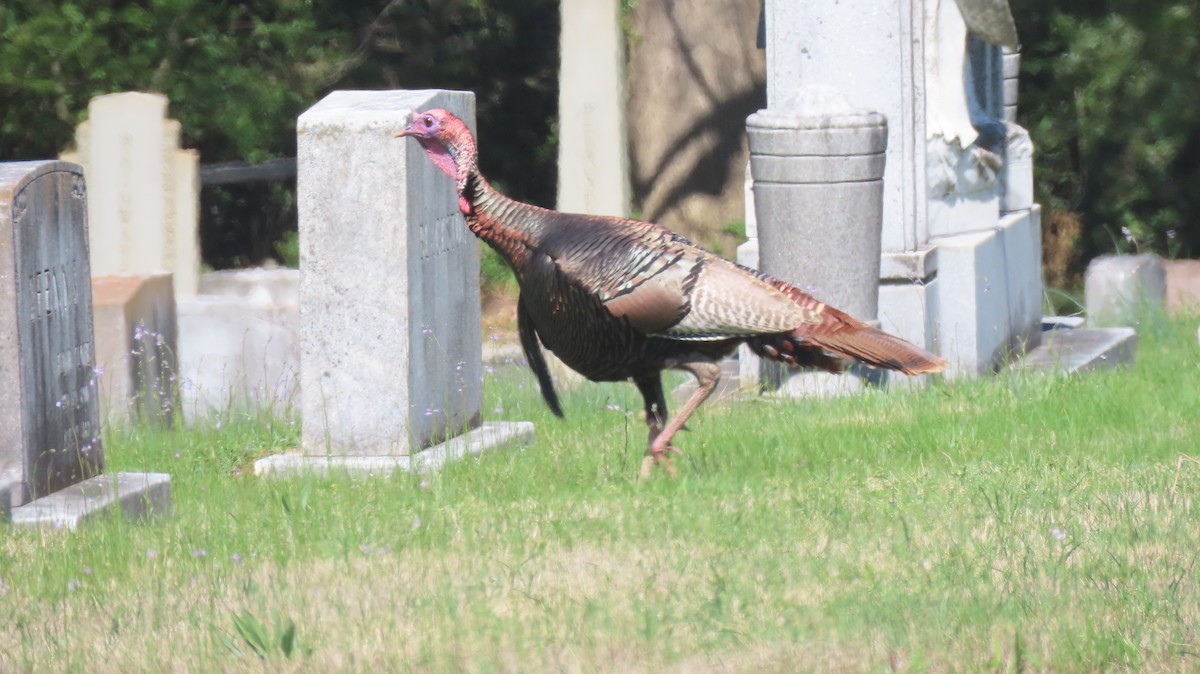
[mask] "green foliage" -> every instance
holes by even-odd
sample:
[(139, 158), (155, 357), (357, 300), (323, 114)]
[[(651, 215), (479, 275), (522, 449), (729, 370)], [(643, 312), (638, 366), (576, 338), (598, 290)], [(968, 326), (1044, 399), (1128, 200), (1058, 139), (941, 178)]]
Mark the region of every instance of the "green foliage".
[(294, 153), (294, 118), (326, 87), (342, 52), (337, 31), (318, 24), (310, 3), (260, 0), (242, 3), (211, 3), (198, 0), (158, 0), (140, 4), (99, 0), (48, 3), (32, 0), (12, 0), (0, 8), (0, 97), (7, 103), (0, 111), (0, 156), (11, 158), (53, 157), (69, 143), (74, 125), (83, 119), (91, 96), (127, 90), (162, 92), (172, 100), (171, 114), (181, 121), (185, 144), (200, 148), (204, 161), (242, 160), (253, 161)]
[(1200, 249), (1200, 145), (1200, 11), (1194, 2), (1145, 3), (1134, 0), (1087, 1), (1071, 0), (1065, 3), (1037, 3), (1026, 0), (1014, 3), (1023, 45), (1019, 121), (1030, 129), (1037, 151), (1036, 170), (1039, 198), (1052, 211), (1079, 213), (1084, 227), (1080, 253), (1086, 259), (1099, 252), (1137, 248), (1173, 255), (1196, 256)]
[(275, 242), (274, 247), (275, 251), (281, 259), (283, 264), (289, 268), (296, 269), (299, 267), (299, 237), (298, 232), (290, 230), (285, 232), (279, 240)]
[[(374, 0), (358, 3), (320, 3), (309, 0), (254, 0), (238, 3), (168, 0), (134, 3), (109, 0), (72, 0), (58, 4), (39, 0), (11, 0), (0, 8), (0, 161), (52, 157), (71, 145), (75, 125), (86, 117), (87, 102), (95, 95), (132, 90), (164, 93), (171, 100), (170, 114), (181, 122), (184, 146), (198, 148), (203, 162), (258, 161), (295, 154), (295, 118), (332, 89), (442, 88), (472, 90), (476, 96), (482, 168), (515, 198), (550, 205), (556, 190), (556, 131), (558, 48), (558, 4), (556, 0), (445, 0), (441, 2)], [(296, 221), (292, 185), (251, 185), (206, 187), (202, 200), (201, 235), (204, 261), (215, 268), (253, 264), (284, 253), (273, 246)]]
[[(291, 658), (296, 651), (296, 625), (292, 619), (277, 614), (273, 631), (265, 625), (251, 612), (245, 609), (240, 612), (231, 614), (232, 623), (237, 634), (254, 655), (264, 659), (273, 655), (277, 649), (286, 658)], [(223, 643), (232, 651), (240, 655), (242, 650), (237, 643), (225, 636)]]
[(515, 279), (511, 269), (502, 257), (489, 246), (480, 242), (480, 264), (481, 268), (480, 281), (481, 289), (485, 294), (490, 293), (512, 291), (515, 287)]

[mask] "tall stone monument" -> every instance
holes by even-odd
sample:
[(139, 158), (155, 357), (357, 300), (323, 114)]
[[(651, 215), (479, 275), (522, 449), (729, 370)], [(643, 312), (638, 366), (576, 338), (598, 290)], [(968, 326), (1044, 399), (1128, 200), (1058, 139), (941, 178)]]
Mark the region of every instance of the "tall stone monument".
[[(888, 137), (884, 181), (879, 318), (883, 328), (943, 355), (949, 362), (948, 377), (987, 373), (1039, 341), (1041, 309), (1040, 208), (1031, 202), (1032, 148), (1023, 129), (1004, 122), (1006, 108), (1015, 114), (1016, 101), (1005, 99), (1005, 74), (1001, 50), (971, 34), (957, 4), (948, 0), (908, 0), (882, 4), (865, 0), (822, 3), (782, 0), (765, 4), (769, 109), (800, 86), (825, 85), (843, 91), (854, 106), (879, 111), (887, 118)], [(771, 226), (759, 218), (759, 232)]]
[(101, 475), (104, 463), (96, 385), (87, 230), (87, 192), (81, 167), (66, 162), (49, 160), (0, 164), (0, 483), (8, 482), (14, 522), (73, 525), (99, 508), (121, 502), (131, 513), (140, 509), (134, 501), (142, 494), (162, 508), (169, 502), (169, 477), (158, 474)]
[(557, 207), (562, 211), (606, 215), (627, 216), (629, 207), (630, 192), (624, 109), (625, 58), (618, 0), (561, 0), (561, 53), (559, 107), (559, 183)]
[(180, 148), (180, 122), (167, 118), (168, 99), (164, 95), (138, 92), (124, 92), (94, 97), (88, 107), (89, 118), (76, 130), (76, 150), (62, 154), (62, 159), (83, 165), (89, 180), (88, 201), (93, 275), (174, 273), (174, 288), (179, 297), (189, 297), (197, 293), (200, 264), (198, 229), (199, 205), (199, 154), (194, 150)]

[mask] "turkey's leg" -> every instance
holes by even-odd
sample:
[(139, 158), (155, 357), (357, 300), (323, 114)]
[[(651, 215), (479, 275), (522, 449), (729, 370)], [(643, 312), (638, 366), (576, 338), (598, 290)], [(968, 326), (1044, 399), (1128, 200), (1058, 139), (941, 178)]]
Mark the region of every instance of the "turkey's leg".
[(671, 462), (670, 453), (679, 451), (670, 445), (673, 437), (684, 425), (688, 419), (712, 393), (720, 379), (721, 373), (720, 365), (711, 360), (705, 359), (677, 363), (674, 367), (685, 370), (693, 374), (697, 380), (697, 389), (686, 402), (681, 410), (673, 417), (656, 433), (652, 426), (647, 453), (649, 461), (644, 460), (642, 472), (643, 476), (647, 475), (652, 464), (663, 463), (665, 468), (673, 478), (677, 474)]
[[(635, 378), (634, 381), (643, 397), (645, 420), (648, 427), (648, 435), (647, 448), (640, 472), (642, 478), (648, 477), (656, 463), (663, 459), (654, 455), (650, 449), (656, 439), (662, 432), (668, 413), (661, 378), (661, 373), (656, 371), (652, 374), (641, 377)], [(675, 472), (667, 456), (664, 465), (668, 472), (674, 476)]]

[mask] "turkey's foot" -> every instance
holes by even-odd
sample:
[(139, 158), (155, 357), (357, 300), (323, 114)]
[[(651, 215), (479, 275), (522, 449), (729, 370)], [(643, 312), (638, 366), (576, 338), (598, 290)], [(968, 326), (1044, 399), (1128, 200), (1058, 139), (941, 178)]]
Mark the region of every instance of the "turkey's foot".
[(647, 451), (642, 463), (640, 474), (641, 480), (650, 477), (654, 467), (660, 464), (671, 478), (678, 478), (678, 470), (673, 466), (672, 454), (677, 454), (683, 456), (681, 452), (673, 446), (657, 447), (652, 445)]

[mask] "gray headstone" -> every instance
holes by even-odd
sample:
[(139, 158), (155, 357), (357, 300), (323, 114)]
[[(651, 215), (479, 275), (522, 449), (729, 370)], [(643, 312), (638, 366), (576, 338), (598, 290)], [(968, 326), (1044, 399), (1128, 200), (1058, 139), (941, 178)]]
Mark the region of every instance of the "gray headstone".
[(1136, 325), (1143, 313), (1162, 311), (1166, 295), (1166, 274), (1162, 260), (1157, 254), (1101, 256), (1091, 261), (1085, 274), (1085, 301), (1089, 326), (1096, 327)]
[(405, 455), (480, 424), (482, 373), (482, 335), (478, 278), (478, 244), (460, 215), (454, 184), (429, 161), (417, 143), (393, 135), (408, 124), (413, 109), (446, 108), (474, 126), (474, 99), (470, 92), (430, 91), (335, 91), (298, 118), (298, 200), (300, 243), (300, 315), (302, 451), (310, 455)]
[(81, 167), (60, 160), (0, 163), (0, 481), (13, 481), (12, 505), (19, 505), (92, 476), (103, 469), (103, 452), (100, 440), (98, 396), (95, 387), (92, 305), (86, 217), (86, 190)]

